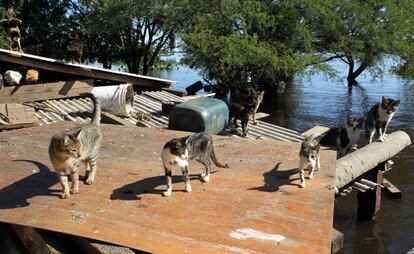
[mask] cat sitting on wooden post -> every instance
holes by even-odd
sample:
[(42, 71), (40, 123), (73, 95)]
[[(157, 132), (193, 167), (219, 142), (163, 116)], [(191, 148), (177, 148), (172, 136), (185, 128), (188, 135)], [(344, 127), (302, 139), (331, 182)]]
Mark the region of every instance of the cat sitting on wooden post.
[(186, 192), (191, 192), (192, 190), (190, 182), (188, 165), (190, 160), (194, 159), (203, 164), (205, 168), (205, 173), (200, 176), (204, 182), (209, 182), (211, 171), (211, 159), (217, 167), (224, 168), (228, 168), (228, 164), (221, 164), (217, 159), (214, 150), (212, 136), (206, 133), (200, 132), (181, 138), (175, 138), (171, 140), (164, 145), (161, 157), (164, 167), (167, 184), (167, 190), (162, 194), (165, 196), (171, 196), (172, 190), (172, 169), (176, 164), (182, 171), (185, 183), (185, 188)]
[(361, 133), (364, 128), (364, 118), (358, 118), (354, 117), (350, 114), (348, 114), (347, 122), (347, 126), (342, 128), (334, 128), (329, 130), (323, 138), (318, 142), (322, 145), (335, 147), (337, 150), (337, 157), (340, 158), (344, 156), (350, 152), (354, 147), (358, 141)]
[(380, 142), (384, 142), (387, 136), (386, 132), (389, 124), (392, 118), (396, 112), (400, 104), (400, 100), (394, 100), (390, 98), (387, 98), (383, 96), (381, 102), (374, 105), (369, 111), (367, 116), (366, 125), (366, 136), (369, 140), (369, 144), (371, 144), (375, 134), (377, 134), (377, 140)]

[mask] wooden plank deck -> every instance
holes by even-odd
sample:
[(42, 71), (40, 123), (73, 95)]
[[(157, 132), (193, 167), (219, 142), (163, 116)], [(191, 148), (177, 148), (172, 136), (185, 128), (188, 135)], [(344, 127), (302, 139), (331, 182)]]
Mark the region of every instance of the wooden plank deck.
[[(0, 133), (0, 221), (70, 234), (100, 240), (154, 253), (330, 253), (333, 220), (334, 194), (327, 186), (333, 184), (336, 155), (331, 151), (321, 151), (322, 167), (313, 180), (308, 180), (306, 189), (298, 188), (299, 180), (297, 173), (299, 142), (288, 142), (244, 139), (220, 136), (214, 136), (215, 148), (218, 159), (230, 165), (230, 169), (218, 169), (214, 167), (210, 183), (200, 183), (199, 176), (203, 167), (196, 162), (190, 163), (193, 193), (184, 192), (184, 185), (177, 171), (174, 172), (172, 197), (167, 198), (160, 195), (166, 189), (160, 155), (163, 144), (174, 137), (183, 136), (187, 133), (156, 129), (110, 125), (102, 125), (103, 137), (96, 182), (89, 186), (81, 184), (79, 193), (65, 200), (58, 198), (61, 188), (51, 168), (47, 151), (51, 135), (74, 125), (70, 122), (61, 122), (45, 126)], [(275, 164), (282, 163), (278, 171), (274, 170)]]
[(82, 64), (74, 64), (60, 60), (28, 54), (2, 49), (0, 49), (0, 61), (8, 62), (40, 69), (63, 73), (84, 77), (96, 79), (105, 80), (123, 83), (131, 83), (135, 85), (147, 87), (169, 87), (174, 81), (158, 78), (134, 74), (89, 66)]

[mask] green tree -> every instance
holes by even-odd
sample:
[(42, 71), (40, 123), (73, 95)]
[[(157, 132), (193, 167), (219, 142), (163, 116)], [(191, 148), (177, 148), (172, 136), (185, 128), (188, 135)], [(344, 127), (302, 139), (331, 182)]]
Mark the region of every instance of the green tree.
[[(275, 85), (279, 81), (290, 81), (294, 74), (305, 73), (308, 62), (317, 61), (318, 57), (312, 54), (308, 54), (312, 48), (311, 37), (307, 29), (302, 23), (298, 12), (291, 3), (280, 1), (263, 1), (247, 0), (205, 1), (199, 0), (192, 3), (192, 12), (197, 14), (182, 36), (185, 63), (200, 70), (207, 79), (214, 81), (224, 88), (240, 88), (244, 83), (244, 73), (251, 73), (253, 81), (265, 85)], [(323, 65), (315, 65), (317, 69)]]
[(359, 75), (367, 69), (381, 75), (383, 72), (381, 65), (385, 57), (402, 54), (412, 47), (412, 43), (407, 39), (413, 35), (413, 19), (414, 5), (412, 0), (386, 0), (382, 1), (374, 0), (363, 1), (355, 0), (340, 1), (332, 0), (304, 0), (296, 2), (296, 8), (302, 12), (302, 16), (309, 30), (312, 31), (313, 41), (313, 45), (316, 54), (320, 55), (320, 62), (325, 62), (335, 59), (339, 59), (348, 65), (347, 81), (350, 86), (356, 84), (356, 80)]
[(25, 52), (47, 57), (62, 58), (66, 56), (66, 45), (70, 39), (69, 35), (70, 29), (69, 19), (67, 14), (69, 10), (69, 5), (67, 0), (25, 0), (22, 5), (19, 17), (22, 21), (22, 24), (20, 28), (22, 36), (22, 46)]
[(98, 1), (82, 1), (83, 5), (87, 6), (88, 10), (88, 20), (84, 21), (85, 34), (103, 48), (110, 48), (112, 52), (117, 50), (117, 54), (107, 55), (107, 59), (102, 62), (112, 62), (114, 58), (118, 58), (127, 65), (129, 73), (140, 73), (147, 75), (158, 59), (161, 53), (172, 49), (175, 39), (175, 34), (181, 31), (182, 25), (189, 16), (187, 11), (188, 3), (184, 0), (159, 0), (155, 1), (149, 0), (142, 1), (134, 0), (121, 0), (117, 1), (107, 0), (102, 0)]

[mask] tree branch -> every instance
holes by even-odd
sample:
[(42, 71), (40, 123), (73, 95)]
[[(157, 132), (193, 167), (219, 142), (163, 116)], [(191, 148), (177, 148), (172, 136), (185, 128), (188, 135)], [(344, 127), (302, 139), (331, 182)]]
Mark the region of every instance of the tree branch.
[(335, 55), (325, 59), (318, 62), (312, 63), (307, 64), (306, 66), (310, 66), (312, 65), (319, 64), (323, 63), (328, 62), (334, 59), (338, 59), (338, 58), (342, 60), (342, 58), (346, 55), (336, 55), (335, 53)]

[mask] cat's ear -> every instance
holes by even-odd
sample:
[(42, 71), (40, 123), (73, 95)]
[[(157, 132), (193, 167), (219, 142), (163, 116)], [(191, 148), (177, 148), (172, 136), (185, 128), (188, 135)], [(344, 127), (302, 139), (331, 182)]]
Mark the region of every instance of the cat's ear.
[(399, 106), (400, 102), (400, 99), (399, 99), (395, 101), (394, 104), (395, 106)]
[(386, 105), (388, 101), (388, 99), (386, 97), (382, 96), (381, 105)]
[(190, 136), (186, 136), (184, 137), (183, 137), (180, 139), (181, 143), (185, 144), (188, 139)]
[(348, 125), (351, 125), (353, 119), (352, 115), (353, 114), (349, 112), (347, 116)]
[(175, 149), (177, 149), (181, 147), (181, 140), (175, 139), (173, 139), (171, 143), (171, 147)]
[(65, 135), (63, 139), (62, 140), (62, 145), (65, 146), (66, 146), (73, 142), (69, 135)]
[(307, 146), (306, 141), (303, 141), (301, 144), (301, 150), (304, 150)]
[(365, 124), (365, 119), (364, 118), (359, 118), (358, 123), (358, 125), (361, 127), (359, 128), (363, 128)]
[(321, 147), (319, 143), (315, 148), (315, 149), (319, 154), (320, 150), (320, 146)]
[(82, 129), (80, 127), (76, 132), (70, 135), (73, 140), (79, 140), (80, 134)]

